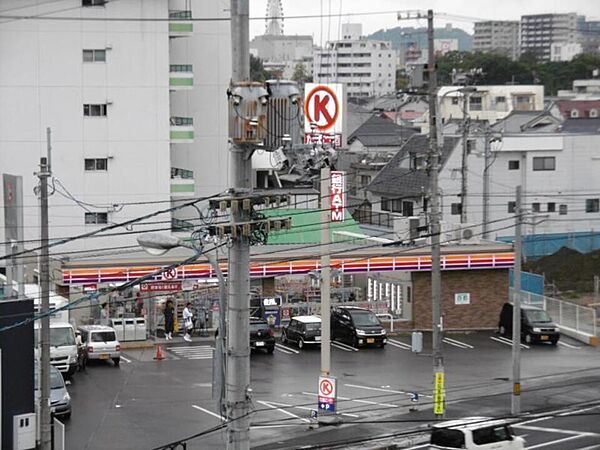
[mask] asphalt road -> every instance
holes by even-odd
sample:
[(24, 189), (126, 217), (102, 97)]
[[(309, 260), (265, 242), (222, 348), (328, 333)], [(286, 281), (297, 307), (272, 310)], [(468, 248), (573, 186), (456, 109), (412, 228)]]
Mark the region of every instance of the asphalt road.
[[(288, 448), (398, 433), (420, 429), (406, 437), (390, 437), (395, 442), (418, 445), (427, 436), (424, 428), (431, 420), (431, 358), (427, 356), (430, 344), (426, 338), (424, 355), (415, 355), (409, 350), (409, 337), (396, 337), (383, 349), (362, 349), (358, 351), (335, 345), (332, 351), (332, 372), (338, 379), (338, 409), (345, 423), (342, 427), (308, 430), (311, 410), (316, 408), (316, 392), (320, 361), (319, 349), (300, 350), (290, 345), (278, 345), (273, 355), (256, 353), (252, 357), (252, 397), (255, 411), (253, 415), (252, 444), (255, 448)], [(168, 346), (165, 361), (153, 361), (154, 350), (127, 351), (119, 369), (110, 363), (89, 365), (87, 372), (76, 374), (70, 387), (73, 404), (73, 415), (66, 427), (67, 449), (149, 449), (222, 425), (211, 398), (212, 363), (210, 342), (194, 342), (190, 344), (176, 341)], [(448, 334), (444, 349), (447, 382), (448, 418), (476, 415), (503, 416), (510, 413), (511, 346), (493, 333)], [(587, 408), (590, 401), (600, 401), (600, 350), (566, 339), (559, 346), (537, 345), (522, 349), (523, 411), (554, 411), (573, 404), (576, 409)], [(522, 424), (531, 428), (515, 428), (519, 434), (524, 434), (530, 448), (571, 449), (600, 445), (600, 423), (593, 414), (600, 413), (600, 408), (576, 415), (534, 417), (539, 421)], [(225, 447), (225, 433), (221, 430), (187, 442), (187, 449), (216, 449)], [(412, 392), (420, 393), (418, 411), (408, 412), (415, 405), (409, 400)], [(368, 448), (362, 443), (355, 448)]]

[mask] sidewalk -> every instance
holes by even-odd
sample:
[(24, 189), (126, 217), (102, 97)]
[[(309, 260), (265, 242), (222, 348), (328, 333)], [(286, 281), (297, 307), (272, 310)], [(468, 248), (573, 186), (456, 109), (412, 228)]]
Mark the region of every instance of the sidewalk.
[[(144, 341), (126, 341), (120, 343), (122, 350), (144, 349), (151, 348), (156, 345), (159, 344), (166, 346), (170, 344), (181, 343), (185, 343), (182, 333), (175, 333), (172, 340), (167, 340), (163, 337), (150, 338)], [(192, 338), (194, 343), (211, 343), (215, 341), (215, 333), (216, 329), (208, 329), (208, 336), (199, 336), (196, 331)]]

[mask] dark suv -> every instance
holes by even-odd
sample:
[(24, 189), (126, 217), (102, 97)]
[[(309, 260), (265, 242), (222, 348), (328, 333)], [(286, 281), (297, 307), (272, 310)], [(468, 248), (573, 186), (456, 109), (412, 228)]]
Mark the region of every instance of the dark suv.
[(266, 321), (262, 319), (252, 317), (250, 320), (250, 348), (253, 350), (265, 349), (269, 354), (273, 353), (275, 346), (275, 339), (272, 330)]
[(332, 310), (331, 321), (331, 332), (332, 340), (339, 340), (357, 348), (361, 346), (375, 345), (380, 347), (384, 347), (387, 341), (386, 332), (378, 318), (372, 311), (364, 308), (345, 306), (347, 307), (337, 307)]
[[(560, 334), (559, 329), (545, 310), (527, 305), (521, 305), (521, 338), (528, 344), (534, 342), (549, 342), (553, 345), (556, 345), (560, 338)], [(499, 326), (498, 330), (501, 335), (508, 336), (512, 336), (513, 320), (513, 305), (509, 303), (505, 303), (500, 313)]]

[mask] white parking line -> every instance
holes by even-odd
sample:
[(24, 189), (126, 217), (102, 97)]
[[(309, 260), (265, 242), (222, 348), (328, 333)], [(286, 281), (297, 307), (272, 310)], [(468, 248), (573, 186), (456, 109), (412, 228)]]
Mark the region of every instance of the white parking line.
[(288, 411), (284, 409), (279, 408), (276, 406), (267, 402), (263, 401), (257, 401), (257, 403), (259, 403), (272, 409), (274, 409), (284, 414), (289, 416), (300, 420), (307, 423), (311, 423), (309, 419), (303, 418)]
[[(312, 408), (304, 406), (298, 406), (281, 403), (270, 401), (269, 402), (270, 404), (285, 407), (306, 410), (311, 411), (315, 409), (313, 408)], [(360, 416), (354, 414), (342, 413), (341, 414), (341, 415), (355, 418), (359, 418)]]
[(127, 363), (131, 363), (131, 360), (130, 360), (122, 355), (121, 354), (120, 359)]
[(584, 437), (585, 436), (577, 435), (573, 435), (575, 436), (570, 436), (552, 441), (546, 442), (539, 444), (527, 447), (526, 446), (526, 450), (532, 450), (538, 448), (545, 448), (549, 446), (568, 441)]
[[(370, 387), (351, 384), (344, 384), (344, 386), (356, 388), (361, 389), (370, 390), (380, 392), (390, 393), (395, 394), (404, 394), (411, 397), (412, 393), (411, 392), (381, 388)], [(432, 398), (432, 396), (423, 394), (419, 394), (420, 396)]]
[[(380, 403), (368, 400), (354, 399), (346, 397), (338, 396), (338, 400), (350, 401), (360, 403), (372, 405), (382, 406), (390, 408), (396, 408), (400, 407), (400, 405), (384, 403)], [(306, 395), (315, 396), (319, 396), (316, 393), (302, 392), (302, 394)]]
[(600, 405), (596, 405), (594, 406), (577, 410), (573, 411), (563, 412), (565, 413), (558, 414), (558, 416), (566, 416), (579, 414), (585, 412), (596, 409), (600, 408)]
[(292, 355), (294, 353), (283, 348), (278, 347), (276, 343), (275, 350), (276, 350), (280, 352), (288, 355)]
[[(511, 346), (513, 345), (513, 341), (509, 339), (502, 337), (500, 337), (490, 336), (490, 339), (502, 343), (506, 345)], [(529, 349), (531, 348), (527, 345), (520, 343), (521, 348)]]
[(554, 428), (540, 427), (525, 425), (516, 424), (512, 426), (515, 428), (530, 430), (533, 431), (539, 431), (549, 433), (553, 433), (571, 435), (593, 437), (600, 437), (600, 434), (591, 432), (584, 432), (573, 430), (562, 429)]
[(300, 352), (297, 350), (281, 344), (277, 343), (276, 342), (275, 347), (284, 350), (286, 350), (295, 354), (299, 354)]
[(460, 348), (467, 348), (471, 349), (475, 348), (472, 345), (453, 339), (446, 337), (443, 340), (445, 343), (456, 346)]
[(359, 350), (355, 348), (339, 342), (337, 341), (332, 341), (331, 344), (332, 346), (345, 351), (349, 352), (353, 351), (355, 352), (359, 351)]
[(580, 349), (581, 347), (566, 343), (567, 342), (559, 341), (558, 344), (564, 346), (568, 348), (575, 349)]
[(206, 413), (221, 420), (221, 421), (225, 421), (225, 418), (221, 416), (218, 414), (194, 404), (193, 403), (192, 407), (196, 409)]
[(387, 343), (398, 348), (400, 348), (406, 350), (410, 350), (412, 349), (411, 345), (407, 344), (403, 342), (388, 338), (388, 342)]

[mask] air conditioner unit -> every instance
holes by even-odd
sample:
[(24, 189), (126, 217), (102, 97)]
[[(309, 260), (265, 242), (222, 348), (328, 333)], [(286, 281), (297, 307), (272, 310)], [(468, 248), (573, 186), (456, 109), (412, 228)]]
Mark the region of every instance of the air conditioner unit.
[(479, 227), (474, 224), (460, 224), (455, 231), (455, 244), (475, 244), (481, 242), (481, 236), (479, 231)]

